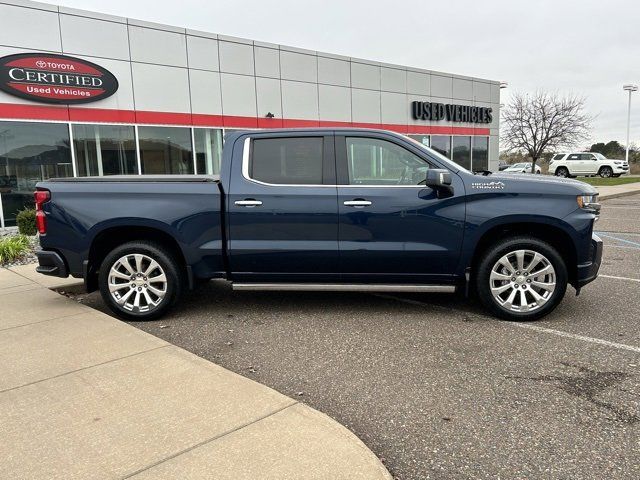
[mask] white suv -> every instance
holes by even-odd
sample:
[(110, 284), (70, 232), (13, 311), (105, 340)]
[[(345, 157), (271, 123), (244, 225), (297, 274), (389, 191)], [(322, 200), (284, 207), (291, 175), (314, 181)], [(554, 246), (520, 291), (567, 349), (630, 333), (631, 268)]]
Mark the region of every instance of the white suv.
[(621, 160), (608, 159), (602, 154), (595, 152), (580, 152), (578, 153), (562, 153), (554, 155), (550, 161), (549, 166), (549, 173), (562, 177), (587, 176), (616, 177), (629, 173), (629, 164)]

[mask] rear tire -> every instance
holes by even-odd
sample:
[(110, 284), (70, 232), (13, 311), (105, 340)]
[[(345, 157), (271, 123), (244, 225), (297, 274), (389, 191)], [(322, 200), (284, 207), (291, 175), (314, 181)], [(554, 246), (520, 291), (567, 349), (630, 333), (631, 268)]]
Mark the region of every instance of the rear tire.
[(570, 176), (569, 173), (568, 169), (565, 167), (560, 167), (556, 169), (555, 174), (556, 176), (566, 178)]
[(124, 319), (142, 321), (155, 319), (165, 314), (180, 296), (183, 286), (183, 280), (176, 261), (172, 254), (158, 244), (144, 241), (132, 241), (116, 247), (107, 255), (100, 266), (99, 279), (99, 287), (103, 300), (116, 315)]
[(600, 168), (599, 173), (598, 173), (600, 177), (605, 178), (609, 178), (613, 176), (613, 172), (612, 168), (607, 166), (604, 166)]
[(483, 305), (497, 317), (513, 321), (529, 321), (536, 320), (548, 314), (560, 303), (566, 291), (568, 280), (566, 265), (557, 250), (549, 244), (538, 239), (527, 237), (512, 237), (500, 241), (483, 254), (475, 277), (478, 296)]

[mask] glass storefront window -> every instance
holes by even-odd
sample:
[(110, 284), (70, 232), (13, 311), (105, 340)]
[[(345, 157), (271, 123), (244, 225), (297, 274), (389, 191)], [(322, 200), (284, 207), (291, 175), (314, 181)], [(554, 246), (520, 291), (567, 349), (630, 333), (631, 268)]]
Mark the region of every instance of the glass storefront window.
[(489, 137), (473, 137), (473, 149), (472, 153), (473, 165), (473, 170), (475, 171), (488, 170), (488, 151)]
[(471, 136), (452, 136), (452, 160), (464, 168), (471, 170)]
[(6, 226), (14, 226), (17, 212), (26, 207), (33, 207), (33, 193), (37, 182), (48, 178), (73, 176), (73, 170), (67, 124), (54, 124), (34, 122), (0, 122), (0, 193)]
[(413, 139), (425, 146), (430, 147), (430, 136), (428, 135), (408, 135), (408, 137)]
[(134, 126), (77, 125), (72, 126), (78, 176), (94, 176), (126, 174), (138, 174), (136, 155), (135, 134)]
[(140, 126), (138, 129), (141, 164), (143, 174), (193, 174), (194, 170), (190, 128), (170, 127), (156, 127)]
[(222, 131), (218, 129), (195, 128), (194, 131), (194, 137), (197, 173), (200, 174), (216, 175), (220, 173), (220, 164), (222, 152)]
[(431, 148), (448, 158), (451, 158), (451, 136), (447, 136), (431, 135)]

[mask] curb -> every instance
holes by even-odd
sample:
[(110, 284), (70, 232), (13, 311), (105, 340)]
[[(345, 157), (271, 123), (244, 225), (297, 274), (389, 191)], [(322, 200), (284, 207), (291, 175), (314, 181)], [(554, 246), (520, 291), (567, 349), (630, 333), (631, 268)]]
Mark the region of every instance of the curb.
[[(109, 357), (108, 361), (95, 364), (97, 357), (87, 363), (70, 366), (63, 363), (57, 371), (42, 370), (42, 378), (35, 376), (29, 378), (36, 381), (11, 385), (12, 395), (16, 396), (34, 384), (46, 385), (49, 380), (61, 378), (69, 379), (80, 372), (86, 372), (127, 361), (139, 362), (128, 370), (133, 377), (141, 374), (140, 365), (148, 365), (154, 362), (139, 360), (141, 355), (154, 352), (156, 360), (166, 358), (166, 365), (173, 367), (164, 371), (181, 372), (184, 365), (204, 369), (213, 377), (193, 376), (195, 383), (206, 384), (206, 378), (217, 380), (229, 378), (225, 395), (221, 397), (226, 409), (237, 420), (228, 424), (220, 423), (214, 437), (201, 434), (198, 444), (180, 428), (177, 434), (182, 440), (171, 445), (171, 449), (158, 453), (157, 446), (152, 448), (135, 470), (121, 478), (176, 478), (179, 471), (181, 478), (200, 478), (201, 474), (211, 470), (212, 452), (226, 455), (228, 469), (220, 478), (239, 480), (257, 478), (256, 469), (265, 469), (264, 478), (327, 478), (332, 469), (331, 479), (363, 479), (393, 480), (383, 462), (356, 434), (331, 417), (254, 380), (241, 375), (116, 319), (49, 290), (57, 286), (62, 288), (78, 283), (76, 279), (57, 279), (63, 282), (48, 282), (29, 265), (10, 269), (0, 267), (0, 273), (5, 272), (18, 280), (7, 283), (0, 291), (8, 295), (31, 295), (24, 287), (36, 287), (51, 297), (40, 303), (40, 310), (51, 308), (51, 302), (72, 306), (81, 313), (55, 311), (51, 318), (35, 323), (18, 322), (8, 329), (38, 328), (51, 322), (76, 322), (81, 317), (92, 316), (87, 322), (94, 326), (93, 314), (102, 318), (97, 330), (87, 327), (84, 336), (89, 342), (105, 332), (117, 331), (99, 345), (98, 350), (112, 349), (113, 342), (123, 339), (136, 344)], [(111, 460), (105, 462), (96, 460), (88, 453), (85, 461), (95, 461), (98, 468), (114, 472), (121, 470), (126, 473), (131, 459), (116, 449), (110, 452)], [(246, 402), (242, 408), (228, 402), (228, 394), (238, 395), (248, 391), (264, 396), (264, 402)], [(100, 434), (100, 425), (92, 434), (104, 439), (112, 426), (114, 417), (107, 408), (100, 419), (106, 425)], [(171, 385), (162, 379), (152, 390), (171, 401), (173, 396), (167, 396)], [(54, 453), (43, 463), (50, 467), (58, 462), (64, 463), (69, 461), (68, 455)], [(101, 382), (102, 388), (108, 388), (113, 378), (103, 372), (96, 373), (93, 382)], [(32, 434), (9, 423), (9, 429), (20, 442)], [(52, 412), (41, 402), (34, 412), (29, 410), (31, 420)], [(270, 412), (265, 416), (257, 418), (246, 414), (247, 406)], [(24, 473), (31, 466), (25, 461), (12, 463), (14, 470)], [(106, 408), (100, 403), (109, 399), (101, 397), (93, 403), (89, 402), (92, 409)], [(84, 446), (70, 441), (69, 451), (84, 452)], [(55, 419), (48, 424), (49, 433), (56, 430), (60, 421)], [(168, 432), (172, 430), (175, 419), (169, 415), (166, 419)], [(35, 442), (31, 454), (42, 450), (44, 443)], [(255, 463), (242, 459), (242, 453), (250, 453)], [(114, 397), (117, 404), (122, 392), (115, 387)], [(92, 383), (87, 379), (76, 383), (84, 388)], [(96, 416), (83, 411), (78, 415), (82, 418)], [(210, 391), (196, 389), (196, 398)], [(154, 342), (149, 348), (140, 338)], [(42, 354), (51, 354), (48, 343)], [(6, 413), (7, 405), (6, 400), (0, 409)], [(77, 437), (85, 435), (87, 431), (80, 429)], [(256, 446), (254, 440), (261, 438), (263, 443)], [(56, 401), (62, 402), (65, 394), (60, 394)], [(23, 314), (22, 310), (12, 310), (17, 315)], [(74, 328), (79, 325), (69, 324), (65, 328)], [(34, 306), (29, 304), (26, 308), (30, 311)], [(64, 347), (61, 352), (66, 354), (68, 348)], [(82, 475), (82, 468), (75, 472)], [(248, 418), (250, 423), (243, 423)]]
[(629, 196), (640, 194), (640, 189), (637, 189), (637, 190), (621, 192), (613, 193), (602, 195), (601, 194), (599, 199), (602, 200), (600, 201), (611, 199)]

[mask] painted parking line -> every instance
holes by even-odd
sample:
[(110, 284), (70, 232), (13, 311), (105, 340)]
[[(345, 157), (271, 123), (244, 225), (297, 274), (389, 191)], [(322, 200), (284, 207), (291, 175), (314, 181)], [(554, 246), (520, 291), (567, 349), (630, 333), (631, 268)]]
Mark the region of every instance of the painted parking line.
[[(576, 334), (535, 325), (530, 323), (514, 322), (507, 321), (503, 323), (518, 327), (535, 331), (542, 333), (550, 334), (562, 337), (617, 349), (622, 350), (631, 351), (635, 353), (640, 353), (640, 347), (608, 341), (603, 339)], [(418, 306), (438, 307), (436, 305), (386, 294), (373, 294), (374, 296), (387, 299), (395, 300), (400, 302)], [(496, 320), (483, 314), (472, 313), (475, 315), (492, 320)], [(640, 282), (638, 279), (630, 279), (623, 277), (611, 277), (618, 278)], [(456, 309), (451, 309), (454, 310), (461, 311)]]
[(596, 232), (596, 235), (606, 238), (632, 245), (638, 248), (640, 248), (640, 242), (637, 242), (621, 238), (611, 235), (600, 232)]
[(622, 350), (633, 351), (631, 352), (640, 353), (640, 347), (613, 342), (597, 338), (580, 335), (558, 330), (548, 328), (526, 323), (508, 322), (511, 324), (518, 327), (535, 331), (572, 339), (605, 346)]
[(621, 280), (636, 282), (640, 283), (640, 279), (625, 277), (615, 276), (600, 274), (599, 273), (598, 277)]

